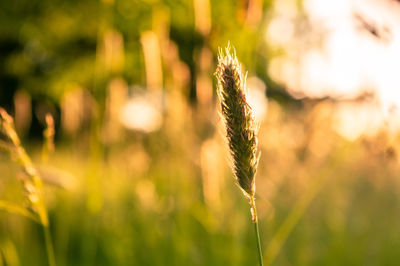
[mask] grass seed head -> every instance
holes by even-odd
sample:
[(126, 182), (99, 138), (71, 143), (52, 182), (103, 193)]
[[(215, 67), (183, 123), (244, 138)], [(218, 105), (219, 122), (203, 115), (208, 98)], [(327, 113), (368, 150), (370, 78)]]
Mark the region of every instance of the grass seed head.
[(229, 44), (224, 53), (220, 48), (218, 59), (218, 66), (215, 74), (218, 82), (218, 93), (220, 101), (221, 110), (220, 111), (226, 127), (226, 135), (232, 159), (232, 168), (236, 179), (239, 186), (243, 192), (250, 200), (254, 199), (255, 189), (255, 176), (259, 159), (257, 134), (259, 125), (255, 120), (251, 108), (246, 99), (246, 94), (245, 77), (242, 72), (241, 66), (238, 61), (235, 52), (231, 53)]

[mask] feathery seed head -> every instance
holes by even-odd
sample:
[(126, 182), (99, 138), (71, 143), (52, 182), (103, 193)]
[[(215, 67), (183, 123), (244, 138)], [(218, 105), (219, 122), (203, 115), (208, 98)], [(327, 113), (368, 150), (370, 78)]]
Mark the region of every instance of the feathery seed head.
[(257, 134), (258, 130), (258, 124), (255, 120), (251, 108), (247, 102), (246, 95), (245, 79), (235, 53), (231, 54), (229, 43), (224, 53), (220, 48), (218, 59), (218, 66), (215, 74), (218, 82), (218, 92), (221, 108), (221, 114), (226, 126), (226, 135), (232, 159), (232, 169), (238, 184), (244, 193), (250, 200), (254, 199), (255, 189), (255, 175), (259, 159)]

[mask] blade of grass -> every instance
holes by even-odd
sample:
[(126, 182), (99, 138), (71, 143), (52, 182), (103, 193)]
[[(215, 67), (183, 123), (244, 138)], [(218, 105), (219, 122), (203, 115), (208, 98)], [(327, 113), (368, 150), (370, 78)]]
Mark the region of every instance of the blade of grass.
[(25, 208), (17, 205), (17, 204), (1, 200), (0, 201), (0, 210), (3, 210), (7, 212), (20, 215), (28, 218), (31, 219), (36, 222), (40, 222), (37, 217), (36, 217), (30, 212)]
[[(271, 265), (274, 261), (279, 253), (286, 240), (309, 206), (314, 198), (319, 193), (326, 181), (330, 175), (324, 172), (320, 177), (316, 178), (307, 191), (303, 194), (299, 200), (293, 208), (285, 220), (278, 229), (272, 239), (269, 243), (264, 253), (265, 261), (266, 261), (265, 265)], [(332, 169), (332, 165), (330, 165), (330, 169)]]

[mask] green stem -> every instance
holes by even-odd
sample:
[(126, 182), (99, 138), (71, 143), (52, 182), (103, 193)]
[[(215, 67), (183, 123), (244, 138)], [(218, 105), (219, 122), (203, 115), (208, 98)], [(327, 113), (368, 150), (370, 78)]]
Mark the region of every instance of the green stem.
[(43, 226), (45, 241), (46, 248), (47, 252), (49, 266), (56, 266), (54, 252), (51, 235), (50, 231), (48, 226)]
[(254, 198), (251, 201), (252, 219), (254, 226), (256, 238), (258, 254), (259, 265), (262, 266), (263, 266), (263, 261), (262, 254), (261, 243), (259, 233), (258, 218), (256, 208), (256, 206)]

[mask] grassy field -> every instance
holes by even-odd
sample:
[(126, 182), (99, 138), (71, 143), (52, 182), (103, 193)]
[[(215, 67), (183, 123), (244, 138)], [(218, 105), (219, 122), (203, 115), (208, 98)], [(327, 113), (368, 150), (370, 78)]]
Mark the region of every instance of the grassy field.
[[(223, 138), (212, 124), (200, 124), (191, 118), (201, 115), (193, 108), (192, 112), (178, 115), (185, 121), (183, 128), (168, 127), (178, 118), (167, 114), (163, 129), (149, 134), (127, 133), (122, 142), (104, 149), (100, 148), (83, 137), (56, 143), (56, 149), (47, 162), (42, 164), (41, 142), (27, 144), (27, 150), (39, 168), (45, 181), (45, 196), (48, 207), (57, 265), (256, 265), (256, 250), (247, 202), (234, 184), (227, 160)], [(267, 119), (261, 124), (260, 141), (262, 155), (257, 176), (257, 199), (265, 261), (275, 265), (397, 265), (399, 258), (399, 200), (400, 184), (396, 174), (400, 171), (396, 153), (396, 144), (389, 134), (383, 132), (372, 138), (364, 137), (354, 142), (347, 141), (336, 133), (329, 122), (330, 113), (335, 107), (333, 103), (323, 102), (309, 107), (284, 111), (276, 102), (270, 101)], [(25, 217), (2, 210), (1, 215), (0, 246), (3, 265), (46, 265), (46, 253), (41, 225)], [(5, 152), (1, 157), (1, 180), (0, 193), (3, 199), (23, 207), (28, 205), (18, 178), (18, 167)]]

